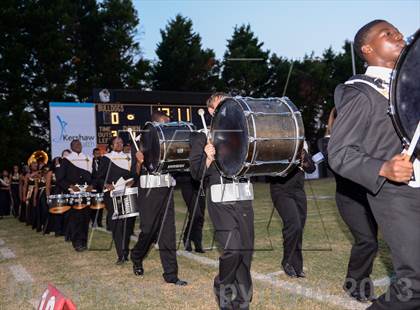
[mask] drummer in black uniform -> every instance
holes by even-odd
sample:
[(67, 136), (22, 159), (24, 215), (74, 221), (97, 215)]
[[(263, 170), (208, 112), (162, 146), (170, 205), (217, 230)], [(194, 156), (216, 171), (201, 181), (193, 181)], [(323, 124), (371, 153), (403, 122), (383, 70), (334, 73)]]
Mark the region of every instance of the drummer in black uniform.
[[(100, 162), (97, 175), (97, 190), (102, 191), (103, 188), (107, 190), (104, 197), (105, 203), (107, 210), (107, 215), (118, 258), (116, 264), (120, 265), (127, 261), (128, 261), (130, 234), (135, 222), (135, 217), (131, 217), (122, 219), (112, 219), (114, 208), (110, 194), (110, 192), (114, 190), (114, 185), (121, 178), (128, 180), (131, 176), (131, 154), (127, 154), (123, 152), (123, 140), (119, 137), (114, 137), (111, 142), (112, 151), (103, 156)], [(126, 183), (126, 188), (130, 187), (133, 182)]]
[[(136, 153), (136, 159), (133, 163), (132, 169), (140, 176), (139, 185), (139, 199), (140, 227), (141, 231), (137, 243), (131, 251), (131, 259), (133, 263), (133, 271), (135, 275), (141, 276), (144, 274), (143, 261), (154, 243), (158, 243), (160, 258), (164, 272), (163, 277), (166, 282), (181, 286), (187, 285), (188, 282), (178, 279), (178, 267), (176, 253), (176, 238), (175, 217), (173, 191), (175, 185), (175, 181), (170, 174), (151, 175), (147, 173), (146, 169), (142, 166), (144, 159), (144, 154), (140, 151)], [(164, 114), (156, 111), (152, 116), (152, 121), (157, 122), (166, 122), (170, 119)]]
[(300, 165), (295, 167), (286, 177), (274, 177), (270, 178), (270, 191), (273, 203), (283, 222), (283, 253), (282, 266), (286, 274), (290, 277), (306, 277), (303, 268), (303, 262), (302, 247), (303, 233), (307, 215), (307, 201), (304, 186), (305, 173), (311, 173), (315, 171), (315, 166), (307, 150), (303, 147), (300, 160)]
[[(227, 185), (233, 181), (222, 177), (215, 165), (214, 160), (216, 152), (214, 147), (207, 139), (204, 133), (194, 133), (191, 137), (190, 169), (192, 177), (200, 182), (203, 177), (207, 193), (207, 202), (209, 215), (214, 227), (216, 239), (222, 249), (222, 253), (219, 259), (219, 272), (214, 281), (214, 288), (220, 309), (248, 309), (252, 296), (252, 282), (250, 270), (254, 245), (254, 216), (252, 206), (252, 200), (229, 201), (213, 202), (210, 192), (212, 185), (217, 189), (222, 189), (221, 181)], [(227, 95), (223, 93), (215, 93), (207, 100), (208, 112), (213, 115), (215, 109)], [(239, 183), (248, 187), (248, 183)]]
[[(82, 153), (82, 143), (78, 140), (73, 140), (70, 145), (72, 152), (63, 158), (61, 164), (56, 173), (57, 184), (65, 193), (69, 193), (69, 189), (76, 193), (80, 191), (80, 188), (76, 185), (88, 185), (85, 191), (89, 192), (92, 190), (91, 181), (92, 162), (91, 158)], [(68, 211), (69, 215), (69, 224), (70, 236), (73, 246), (76, 251), (83, 251), (87, 249), (87, 240), (90, 216), (89, 218), (90, 210), (87, 206), (86, 208), (80, 210), (72, 209)]]
[(338, 85), (335, 91), (335, 102), (338, 112), (328, 147), (329, 163), (332, 169), (340, 175), (365, 187), (370, 207), (386, 242), (391, 251), (393, 265), (396, 275), (396, 280), (392, 282), (387, 292), (376, 300), (368, 309), (420, 309), (420, 188), (411, 188), (407, 184), (413, 174), (413, 165), (401, 154), (402, 144), (388, 113), (389, 85), (393, 68), (405, 44), (402, 34), (392, 25), (382, 20), (375, 20), (362, 27), (355, 36), (355, 48), (360, 57), (369, 65), (365, 74), (352, 77), (346, 83)]

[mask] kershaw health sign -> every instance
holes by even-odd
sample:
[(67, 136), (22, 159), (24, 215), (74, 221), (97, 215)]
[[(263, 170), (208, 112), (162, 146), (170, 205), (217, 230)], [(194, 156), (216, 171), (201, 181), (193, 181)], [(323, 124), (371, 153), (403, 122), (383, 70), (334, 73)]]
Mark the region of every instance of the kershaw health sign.
[(70, 149), (70, 142), (75, 139), (77, 139), (81, 141), (83, 148), (82, 152), (87, 155), (91, 155), (93, 150), (96, 146), (96, 132), (95, 109), (95, 105), (91, 103), (65, 102), (51, 102), (49, 106), (50, 108), (50, 126), (51, 148), (52, 157), (61, 156), (62, 151), (65, 149)]

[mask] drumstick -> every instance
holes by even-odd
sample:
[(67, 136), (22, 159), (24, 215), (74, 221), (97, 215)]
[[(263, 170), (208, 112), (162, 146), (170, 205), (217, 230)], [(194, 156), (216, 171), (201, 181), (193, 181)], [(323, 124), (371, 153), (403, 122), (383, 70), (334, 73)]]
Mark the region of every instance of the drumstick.
[(200, 108), (198, 111), (198, 113), (200, 116), (203, 126), (204, 132), (207, 138), (208, 138), (208, 131), (204, 116), (205, 112), (204, 109)]
[(127, 129), (133, 142), (135, 147), (138, 152), (139, 150), (139, 148), (136, 142), (136, 138), (132, 129), (133, 128), (129, 128)]
[(404, 154), (405, 154), (404, 160), (409, 161), (411, 158), (414, 152), (416, 146), (419, 140), (420, 136), (420, 120), (419, 122), (416, 129), (410, 144), (408, 149), (407, 150)]
[[(201, 120), (203, 124), (203, 129), (205, 134), (208, 141), (209, 143), (209, 131), (208, 131), (204, 116), (205, 112), (204, 109), (200, 108), (198, 111), (198, 113), (200, 116)], [(213, 160), (214, 160), (214, 158), (210, 158)]]

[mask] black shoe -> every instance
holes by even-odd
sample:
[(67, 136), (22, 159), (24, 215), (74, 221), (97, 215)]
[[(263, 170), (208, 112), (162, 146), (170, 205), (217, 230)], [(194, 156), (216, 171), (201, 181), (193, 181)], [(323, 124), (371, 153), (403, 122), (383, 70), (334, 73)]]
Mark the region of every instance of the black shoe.
[(297, 277), (300, 278), (306, 278), (306, 275), (304, 271), (299, 271), (301, 272), (296, 272)]
[(167, 283), (171, 283), (177, 286), (184, 286), (188, 285), (188, 282), (183, 280), (177, 279), (177, 280), (173, 282), (169, 282)]
[(118, 259), (115, 264), (118, 265), (122, 265), (127, 261), (123, 258), (118, 258)]
[(194, 243), (195, 251), (195, 252), (200, 253), (205, 253), (205, 251), (204, 251), (202, 246), (201, 243)]
[(133, 264), (133, 271), (134, 275), (139, 276), (143, 276), (144, 274), (144, 270), (142, 264)]
[(298, 277), (297, 276), (297, 274), (293, 266), (287, 263), (283, 265), (282, 264), (283, 269), (287, 276), (294, 278)]
[(371, 294), (367, 295), (365, 294), (361, 294), (361, 293), (358, 288), (350, 290), (345, 284), (343, 287), (343, 288), (346, 293), (352, 298), (359, 302), (364, 303), (373, 302), (377, 299), (375, 295)]
[(192, 250), (191, 242), (184, 242), (185, 251), (191, 252)]
[(79, 246), (81, 245), (77, 246), (74, 247), (75, 251), (80, 252), (82, 252), (86, 250), (87, 249), (83, 246)]

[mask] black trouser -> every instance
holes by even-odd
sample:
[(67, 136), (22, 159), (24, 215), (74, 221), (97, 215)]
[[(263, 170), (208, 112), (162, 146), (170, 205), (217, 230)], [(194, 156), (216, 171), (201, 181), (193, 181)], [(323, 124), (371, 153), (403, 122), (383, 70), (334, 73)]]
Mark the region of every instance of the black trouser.
[(49, 213), (48, 218), (48, 224), (46, 228), (45, 233), (48, 233), (52, 231), (58, 236), (59, 235), (64, 235), (64, 225), (63, 223), (65, 214), (53, 214)]
[(221, 248), (221, 255), (219, 258), (219, 272), (214, 281), (214, 290), (221, 309), (248, 309), (252, 296), (252, 280), (250, 271), (254, 245), (254, 215), (251, 201), (244, 201), (233, 203), (212, 203), (209, 194), (208, 211), (214, 228), (216, 240)]
[(345, 286), (349, 292), (354, 292), (365, 297), (373, 296), (374, 288), (370, 278), (374, 261), (378, 248), (377, 234), (378, 228), (368, 202), (365, 190), (358, 185), (336, 175), (337, 192), (336, 190), (336, 204), (343, 220), (348, 227), (354, 239), (354, 243), (352, 247), (348, 267)]
[(12, 184), (11, 187), (13, 203), (13, 215), (15, 218), (18, 217), (19, 213), (20, 198), (19, 195), (19, 184)]
[(89, 207), (84, 207), (86, 208), (80, 210), (72, 209), (69, 212), (69, 230), (73, 247), (83, 246), (87, 246), (87, 240), (89, 227), (89, 223), (90, 219), (89, 214), (90, 210)]
[(183, 234), (183, 239), (184, 245), (187, 241), (187, 238), (191, 241), (197, 246), (202, 246), (202, 231), (204, 223), (205, 205), (205, 197), (200, 195), (197, 202), (197, 198), (199, 194), (198, 190), (192, 182), (181, 182), (178, 183), (181, 188), (182, 195), (188, 209), (188, 221)]
[(90, 219), (92, 223), (92, 225), (99, 225), (97, 226), (102, 227), (103, 209), (96, 210), (92, 209), (90, 211)]
[(21, 222), (26, 222), (27, 209), (27, 205), (25, 201), (21, 201), (20, 203), (19, 220)]
[(35, 219), (33, 228), (35, 228), (39, 232), (44, 228), (45, 231), (45, 226), (47, 222), (48, 214), (48, 207), (46, 197), (45, 189), (41, 189), (43, 190), (40, 190), (39, 195), (35, 209)]
[(104, 198), (108, 213), (111, 217), (109, 224), (116, 250), (119, 259), (128, 258), (129, 250), (129, 245), (131, 233), (133, 229), (135, 221), (135, 217), (133, 217), (122, 219), (117, 219), (113, 220), (112, 216), (114, 209), (112, 201), (110, 197), (109, 193), (106, 193)]
[(141, 232), (138, 240), (131, 252), (131, 258), (134, 264), (139, 264), (143, 261), (150, 249), (153, 243), (157, 242), (159, 247), (159, 252), (162, 265), (164, 271), (163, 276), (166, 282), (172, 283), (178, 281), (178, 268), (176, 254), (176, 235), (173, 192), (173, 187), (169, 188), (163, 187), (162, 188), (144, 189), (139, 188), (139, 200), (140, 226)]
[(393, 309), (403, 310), (420, 309), (420, 188), (411, 188), (405, 185), (398, 186), (385, 183), (383, 187), (376, 196), (368, 195), (368, 200), (373, 213), (385, 240), (390, 249), (394, 270), (396, 274), (396, 282), (392, 284), (386, 293), (380, 296), (378, 300), (368, 309)]
[(283, 184), (270, 184), (270, 190), (271, 196), (274, 206), (282, 219), (283, 225), (282, 234), (283, 232), (283, 254), (282, 265), (288, 264), (294, 267), (295, 271), (299, 273), (303, 271), (302, 242), (307, 213), (307, 206), (306, 195), (303, 189), (303, 186), (298, 186), (289, 188), (284, 186)]

